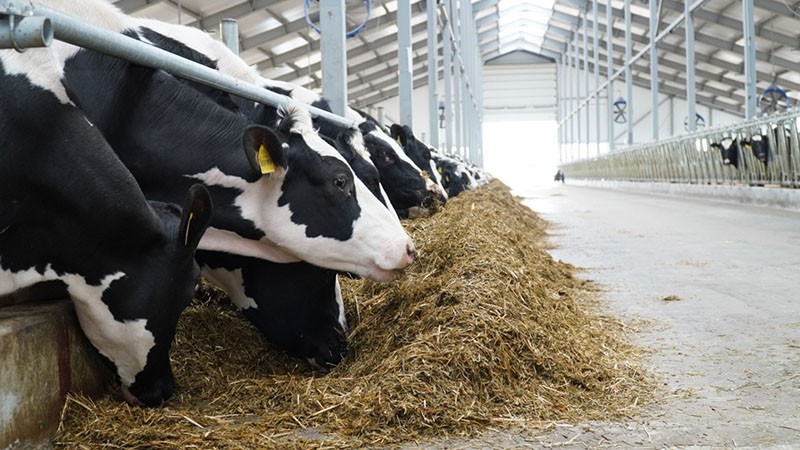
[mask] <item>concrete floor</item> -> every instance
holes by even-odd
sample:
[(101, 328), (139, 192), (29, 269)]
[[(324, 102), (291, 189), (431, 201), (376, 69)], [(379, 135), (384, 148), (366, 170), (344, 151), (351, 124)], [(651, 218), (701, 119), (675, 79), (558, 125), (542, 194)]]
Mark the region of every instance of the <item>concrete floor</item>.
[(596, 423), (564, 427), (533, 441), (542, 444), (566, 443), (575, 447), (721, 447), (800, 448), (800, 212), (693, 199), (648, 195), (560, 184), (518, 193), (526, 197), (525, 204), (554, 224), (552, 256), (583, 268), (582, 277), (595, 280), (608, 289), (609, 312), (631, 322), (645, 320), (636, 342), (652, 351), (646, 364), (664, 384), (665, 399), (628, 423), (604, 424)]
[(644, 364), (663, 386), (657, 403), (644, 408), (641, 415), (623, 421), (560, 424), (546, 433), (522, 431), (493, 432), (477, 439), (420, 444), (409, 448), (444, 449), (545, 448), (574, 449), (597, 448), (741, 448), (800, 449), (800, 212), (689, 198), (679, 198), (559, 184), (514, 193), (526, 198), (523, 202), (552, 223), (552, 256), (584, 269), (578, 276), (596, 281), (606, 289), (607, 311), (638, 329), (634, 342), (650, 350)]

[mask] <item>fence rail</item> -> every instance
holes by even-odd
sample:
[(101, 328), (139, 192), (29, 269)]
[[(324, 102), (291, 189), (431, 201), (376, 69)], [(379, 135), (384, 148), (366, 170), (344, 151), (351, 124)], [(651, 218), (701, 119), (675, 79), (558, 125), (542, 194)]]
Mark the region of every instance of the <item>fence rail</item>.
[[(640, 145), (592, 158), (562, 164), (561, 169), (568, 178), (706, 184), (775, 185), (794, 188), (800, 187), (800, 141), (798, 137), (798, 122), (800, 118), (800, 110), (694, 133), (658, 142)], [(717, 146), (724, 141), (731, 142), (737, 165), (725, 164), (722, 150)], [(761, 162), (750, 142), (760, 136), (767, 145), (766, 161)]]

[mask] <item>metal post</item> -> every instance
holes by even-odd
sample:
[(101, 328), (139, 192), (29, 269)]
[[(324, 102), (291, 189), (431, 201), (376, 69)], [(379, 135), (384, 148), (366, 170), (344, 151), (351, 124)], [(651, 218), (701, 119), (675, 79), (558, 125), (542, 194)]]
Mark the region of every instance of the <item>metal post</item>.
[(580, 107), (581, 92), (580, 85), (579, 56), (578, 41), (578, 31), (576, 27), (575, 41), (573, 43), (574, 66), (575, 70), (575, 84), (576, 88), (575, 103), (577, 109), (575, 112), (575, 116), (577, 140), (577, 159), (581, 158), (582, 133)]
[(601, 133), (600, 102), (600, 96), (599, 89), (600, 85), (599, 76), (599, 53), (600, 49), (599, 40), (598, 0), (593, 0), (593, 52), (594, 74), (595, 100), (596, 130), (597, 141), (596, 144), (596, 155), (599, 156), (600, 152)]
[(382, 105), (377, 107), (378, 111), (378, 122), (381, 127), (385, 127), (386, 122), (385, 115), (385, 109)]
[(651, 87), (651, 103), (652, 111), (651, 115), (652, 123), (652, 137), (654, 141), (659, 141), (659, 113), (658, 109), (659, 99), (659, 88), (658, 67), (657, 44), (656, 39), (658, 24), (658, 1), (650, 1), (649, 7), (650, 17), (650, 65)]
[(339, 115), (344, 115), (346, 106), (348, 102), (347, 95), (347, 74), (345, 37), (346, 33), (345, 22), (345, 0), (321, 0), (320, 7), (321, 51), (322, 82), (323, 96), (329, 100), (332, 112)]
[(427, 1), (427, 22), (428, 68), (428, 96), (429, 118), (430, 145), (435, 148), (439, 148), (438, 118), (438, 67), (437, 60), (438, 56), (437, 3), (434, 1)]
[(450, 30), (450, 4), (451, 0), (444, 0), (444, 10), (446, 14), (443, 22), (444, 24), (442, 43), (443, 47), (444, 69), (444, 82), (445, 98), (444, 102), (445, 108), (445, 153), (449, 155), (453, 152), (452, 142), (452, 70), (453, 66), (452, 49), (452, 38)]
[[(588, 63), (588, 9), (584, 11), (583, 24), (583, 62), (585, 85), (584, 98), (589, 99), (589, 81), (590, 75)], [(590, 111), (588, 102), (585, 107), (586, 125), (585, 123), (586, 133), (586, 157), (589, 158), (589, 148), (591, 140)]]
[(684, 23), (685, 31), (686, 67), (686, 84), (688, 115), (687, 120), (689, 132), (696, 130), (696, 119), (695, 70), (694, 55), (695, 57), (694, 29), (693, 20), (689, 4), (689, 0), (685, 0), (685, 12), (684, 10), (685, 19)]
[(608, 144), (608, 152), (613, 152), (615, 141), (613, 110), (613, 72), (613, 9), (611, 5), (611, 0), (607, 0), (606, 11), (606, 29), (607, 73), (607, 122)]
[(398, 60), (399, 82), (399, 95), (400, 123), (413, 128), (413, 68), (412, 64), (413, 58), (411, 42), (411, 11), (410, 0), (398, 0), (397, 18), (398, 36)]
[(757, 81), (756, 70), (756, 53), (755, 36), (753, 4), (753, 0), (742, 0), (743, 10), (744, 53), (745, 85), (745, 99), (746, 119), (753, 119), (756, 115), (756, 85)]
[(459, 61), (461, 53), (456, 40), (459, 34), (458, 21), (457, 15), (459, 0), (451, 0), (451, 9), (448, 13), (451, 20), (452, 32), (452, 38), (454, 42), (455, 53), (454, 58), (454, 108), (455, 136), (456, 154), (462, 156), (462, 135), (461, 131), (462, 123), (462, 94), (461, 83), (462, 75)]
[(633, 124), (634, 114), (633, 103), (632, 72), (630, 63), (632, 55), (631, 19), (630, 5), (631, 0), (625, 0), (624, 7), (625, 29), (625, 58), (626, 64), (625, 68), (626, 88), (627, 114), (627, 132), (626, 145), (633, 145)]
[(223, 44), (232, 52), (238, 56), (240, 52), (240, 46), (238, 34), (238, 23), (235, 19), (229, 18), (223, 18), (220, 23), (220, 35), (221, 35)]
[(567, 74), (568, 96), (567, 100), (568, 106), (567, 112), (568, 114), (569, 136), (568, 144), (568, 161), (572, 160), (574, 141), (575, 143), (574, 122), (574, 84), (572, 81), (574, 70), (572, 66), (573, 59), (571, 42), (567, 44)]

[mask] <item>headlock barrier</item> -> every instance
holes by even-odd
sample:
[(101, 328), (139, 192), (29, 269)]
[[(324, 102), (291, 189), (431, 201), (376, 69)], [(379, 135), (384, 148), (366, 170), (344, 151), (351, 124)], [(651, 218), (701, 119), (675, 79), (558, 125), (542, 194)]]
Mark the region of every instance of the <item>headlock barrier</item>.
[(578, 179), (701, 184), (731, 184), (747, 186), (773, 185), (790, 188), (800, 188), (800, 142), (798, 138), (798, 125), (800, 110), (780, 114), (702, 131), (657, 142), (638, 145), (592, 158), (561, 164), (560, 167), (568, 179)]

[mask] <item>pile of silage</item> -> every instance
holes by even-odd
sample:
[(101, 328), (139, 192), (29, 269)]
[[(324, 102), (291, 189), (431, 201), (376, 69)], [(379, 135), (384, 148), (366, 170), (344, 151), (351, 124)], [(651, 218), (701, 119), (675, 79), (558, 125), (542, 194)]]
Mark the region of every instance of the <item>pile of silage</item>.
[(487, 427), (540, 424), (555, 421), (574, 422), (625, 415), (651, 395), (649, 385), (637, 362), (637, 350), (625, 342), (619, 321), (597, 314), (592, 287), (573, 276), (573, 267), (553, 260), (545, 251), (545, 223), (516, 200), (502, 183), (495, 182), (478, 190), (462, 193), (434, 217), (404, 222), (417, 243), (419, 258), (402, 279), (390, 284), (345, 280), (343, 286), (351, 327), (350, 354), (340, 366), (325, 376), (316, 376), (303, 364), (272, 349), (230, 306), (215, 300), (198, 301), (182, 317), (173, 354), (179, 391), (163, 409), (145, 410), (129, 407), (114, 397), (97, 401), (75, 396), (68, 402), (57, 443), (68, 447), (118, 445), (127, 448), (262, 448), (356, 447), (386, 445), (433, 437), (474, 435)]

